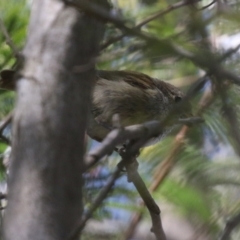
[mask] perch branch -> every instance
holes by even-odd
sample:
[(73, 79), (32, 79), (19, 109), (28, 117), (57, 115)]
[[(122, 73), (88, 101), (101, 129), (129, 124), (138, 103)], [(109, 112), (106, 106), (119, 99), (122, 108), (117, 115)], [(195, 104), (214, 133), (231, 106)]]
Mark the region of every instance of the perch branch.
[[(160, 210), (158, 206), (155, 202), (148, 190), (145, 184), (139, 174), (137, 170), (138, 164), (135, 158), (129, 156), (129, 155), (126, 147), (126, 152), (125, 152), (121, 154), (123, 160), (126, 164), (126, 168), (128, 176), (128, 182), (132, 182), (134, 185), (146, 206), (148, 210), (152, 220), (152, 226), (151, 231), (154, 233), (157, 240), (166, 240), (166, 238), (162, 225), (160, 214)], [(132, 150), (130, 154), (131, 156), (132, 154)]]
[[(85, 171), (89, 169), (95, 165), (100, 159), (114, 150), (116, 146), (123, 143), (128, 140), (139, 139), (139, 141), (135, 143), (135, 150), (138, 150), (148, 140), (153, 137), (160, 135), (169, 118), (168, 117), (162, 122), (157, 121), (153, 121), (147, 122), (143, 124), (134, 125), (123, 128), (118, 128), (111, 131), (98, 147), (94, 149), (86, 156), (85, 161), (86, 166), (85, 167)], [(193, 118), (183, 119), (179, 119), (177, 123), (186, 124), (194, 124), (204, 122), (200, 117), (195, 117)]]
[[(184, 140), (189, 130), (189, 126), (183, 126), (179, 132), (176, 136), (173, 144), (172, 151), (170, 152), (168, 157), (160, 163), (156, 169), (151, 185), (149, 187), (149, 191), (152, 192), (156, 191), (157, 189), (160, 185), (165, 179), (168, 175), (172, 169), (176, 162), (176, 159), (184, 143)], [(132, 218), (131, 223), (130, 221), (129, 226), (126, 231), (124, 237), (124, 239), (130, 239), (133, 235), (138, 224), (141, 220), (142, 218), (142, 214), (143, 213), (140, 212), (133, 214)], [(206, 90), (199, 103), (199, 109), (197, 113), (197, 115), (201, 115), (204, 110), (205, 109), (212, 103), (213, 99), (212, 91)], [(144, 207), (144, 205), (143, 201), (140, 205), (140, 206)]]

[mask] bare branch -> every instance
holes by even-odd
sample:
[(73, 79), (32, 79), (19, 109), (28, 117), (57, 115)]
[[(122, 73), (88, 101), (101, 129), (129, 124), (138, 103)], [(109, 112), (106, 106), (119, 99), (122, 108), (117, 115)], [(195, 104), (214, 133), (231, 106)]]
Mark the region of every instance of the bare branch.
[(102, 157), (109, 153), (113, 151), (117, 145), (124, 143), (126, 140), (139, 139), (144, 136), (145, 139), (148, 139), (154, 136), (161, 135), (159, 134), (163, 131), (162, 130), (160, 122), (156, 121), (152, 121), (144, 124), (133, 125), (122, 129), (115, 129), (109, 133), (105, 139), (102, 142), (100, 146), (90, 152), (85, 159), (86, 165), (85, 170), (89, 169), (90, 168), (96, 164)]
[[(73, 1), (75, 0), (66, 0), (66, 3), (69, 5), (82, 10), (92, 16), (100, 19), (103, 21), (107, 21), (112, 23), (117, 27), (121, 29), (127, 33), (128, 34), (139, 37), (148, 42), (148, 43), (163, 44), (165, 45), (174, 52), (178, 55), (189, 59), (193, 61), (198, 61), (200, 60), (195, 57), (195, 55), (180, 46), (173, 43), (168, 39), (160, 39), (138, 30), (135, 28), (131, 28), (125, 25), (125, 22), (117, 17), (109, 13), (102, 8), (97, 5), (97, 4), (90, 3), (84, 0)], [(205, 58), (204, 60), (197, 64), (201, 64), (201, 65), (205, 64)]]
[(237, 52), (240, 48), (240, 44), (239, 44), (234, 48), (232, 48), (227, 51), (220, 57), (220, 61), (223, 61), (228, 58), (233, 54)]
[(161, 220), (160, 215), (160, 210), (158, 206), (155, 202), (148, 190), (145, 184), (141, 178), (137, 170), (138, 164), (135, 158), (130, 158), (127, 156), (125, 159), (125, 154), (127, 154), (127, 150), (126, 153), (122, 154), (121, 155), (126, 163), (126, 168), (128, 176), (128, 182), (132, 182), (143, 200), (150, 214), (152, 221), (152, 226), (151, 231), (154, 233), (157, 240), (166, 240), (166, 237), (163, 229)]
[(68, 240), (72, 240), (76, 239), (76, 238), (85, 226), (87, 222), (92, 216), (92, 215), (96, 209), (100, 206), (112, 189), (116, 181), (120, 176), (123, 166), (123, 161), (121, 161), (118, 166), (116, 170), (114, 172), (111, 177), (106, 184), (106, 185), (100, 192), (95, 199), (90, 207), (83, 216), (80, 220), (81, 221), (77, 222), (72, 231), (67, 239)]
[[(147, 18), (141, 22), (136, 26), (136, 28), (140, 28), (153, 20), (154, 20), (161, 17), (166, 14), (174, 10), (181, 8), (181, 7), (189, 5), (193, 3), (193, 2), (189, 1), (182, 1), (178, 2), (174, 4), (169, 5), (166, 9), (162, 10), (161, 10), (158, 12)], [(200, 1), (202, 0), (197, 0)], [(195, 0), (194, 2), (195, 3)]]
[(0, 27), (1, 31), (3, 34), (6, 40), (7, 45), (8, 44), (12, 51), (14, 56), (14, 58), (15, 56), (18, 60), (21, 56), (19, 51), (13, 42), (9, 34), (1, 17), (0, 18)]
[(204, 121), (202, 118), (198, 117), (190, 117), (192, 118), (179, 119), (178, 122), (184, 124), (190, 124), (203, 123)]
[(83, 0), (78, 0), (77, 2), (73, 0), (66, 0), (66, 3), (77, 8), (82, 10), (93, 16), (98, 18), (104, 21), (108, 21), (112, 23), (117, 27), (124, 31), (128, 34), (139, 37), (144, 40), (150, 44), (156, 44), (163, 45), (170, 49), (173, 53), (184, 58), (191, 60), (194, 64), (203, 69), (207, 69), (211, 74), (218, 75), (227, 78), (237, 85), (240, 85), (240, 77), (229, 71), (225, 69), (220, 64), (214, 55), (209, 51), (202, 52), (202, 51), (194, 53), (191, 52), (179, 45), (173, 42), (169, 39), (161, 39), (138, 30), (135, 28), (131, 28), (125, 25), (124, 21), (109, 13), (102, 8), (98, 7), (98, 5), (94, 4), (90, 4)]
[[(101, 191), (93, 202), (88, 211), (84, 215), (81, 220), (77, 223), (67, 240), (72, 240), (76, 238), (81, 231), (85, 226), (86, 222), (90, 219), (93, 213), (100, 205), (107, 196), (111, 190), (117, 178), (119, 178), (122, 169), (125, 165), (128, 175), (128, 181), (133, 183), (146, 205), (148, 209), (152, 219), (152, 227), (151, 231), (155, 234), (157, 240), (166, 240), (166, 238), (162, 226), (159, 207), (157, 205), (154, 201), (147, 189), (143, 181), (137, 171), (136, 164), (135, 166), (136, 161), (134, 162), (131, 161), (132, 157), (131, 158), (132, 151), (130, 151), (130, 155), (127, 151), (121, 154), (122, 160), (118, 165), (118, 167), (113, 174), (107, 183), (105, 187)], [(129, 144), (129, 149), (131, 149), (131, 144)]]
[(201, 8), (197, 10), (201, 10), (200, 11), (205, 9), (213, 5), (216, 1), (217, 0), (213, 0), (212, 2), (207, 5), (202, 7), (203, 8)]
[(3, 134), (4, 129), (8, 126), (7, 125), (11, 123), (13, 116), (13, 112), (10, 113), (6, 116), (4, 118), (0, 123), (0, 137), (6, 144), (10, 144), (10, 142), (9, 138), (5, 137)]
[(222, 81), (215, 81), (214, 83), (217, 89), (222, 101), (222, 108), (224, 112), (223, 115), (224, 117), (227, 121), (230, 134), (233, 138), (236, 144), (236, 146), (234, 146), (234, 148), (238, 156), (240, 157), (240, 132), (237, 114), (235, 109), (233, 105), (229, 100), (229, 96), (228, 95), (226, 86), (223, 83), (224, 78), (219, 77), (219, 79)]
[(240, 213), (238, 213), (238, 214), (234, 216), (228, 220), (227, 219), (226, 225), (224, 229), (224, 230), (219, 238), (219, 240), (229, 240), (230, 238), (231, 233), (234, 229), (235, 228), (238, 226), (239, 226), (240, 222)]
[(4, 118), (0, 123), (0, 135), (6, 127), (12, 120), (13, 116), (13, 112), (10, 113), (6, 116)]
[[(152, 182), (148, 189), (149, 189), (150, 192), (154, 192), (160, 185), (168, 175), (172, 169), (176, 162), (176, 158), (181, 150), (184, 143), (184, 140), (189, 130), (189, 126), (183, 126), (179, 132), (176, 136), (173, 144), (172, 151), (170, 152), (168, 157), (163, 161), (162, 161), (156, 169)], [(125, 239), (130, 239), (133, 235), (138, 224), (141, 220), (142, 218), (142, 214), (143, 213), (139, 212), (135, 214), (134, 214), (128, 228), (127, 229), (125, 233)], [(211, 104), (213, 100), (213, 96), (211, 91), (206, 90), (199, 103), (199, 111), (198, 109), (197, 115), (201, 115), (204, 110), (205, 109)], [(144, 202), (143, 204), (142, 202), (140, 206), (144, 206)]]
[[(174, 4), (170, 5), (165, 9), (157, 12), (151, 16), (148, 17), (134, 27), (135, 29), (139, 29), (143, 26), (156, 19), (159, 18), (172, 11), (188, 5), (191, 4), (191, 1), (181, 1)], [(117, 36), (111, 38), (104, 43), (102, 44), (101, 48), (102, 50), (106, 48), (115, 42), (119, 41), (120, 40), (128, 34), (124, 33)]]

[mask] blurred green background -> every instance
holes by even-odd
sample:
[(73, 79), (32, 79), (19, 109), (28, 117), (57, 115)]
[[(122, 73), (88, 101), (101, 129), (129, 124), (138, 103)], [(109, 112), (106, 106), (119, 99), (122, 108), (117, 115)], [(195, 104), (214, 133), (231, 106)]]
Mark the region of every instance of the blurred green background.
[[(206, 110), (203, 115), (205, 122), (192, 127), (184, 142), (181, 152), (177, 155), (171, 172), (153, 195), (161, 209), (162, 213), (163, 226), (170, 240), (217, 239), (223, 230), (227, 219), (240, 212), (240, 159), (235, 150), (239, 147), (235, 142), (229, 130), (229, 126), (221, 99), (217, 96), (214, 101)], [(202, 0), (193, 5), (171, 10), (167, 13), (143, 26), (141, 30), (151, 35), (179, 45), (193, 52), (203, 52), (208, 49), (216, 56), (220, 56), (240, 44), (240, 34), (239, 30), (240, 14), (239, 10), (240, 4), (239, 0), (219, 1), (210, 1)], [(182, 89), (186, 92), (195, 81), (204, 75), (205, 71), (188, 60), (177, 55), (165, 44), (147, 44), (141, 39), (131, 36), (126, 36), (102, 50), (98, 59), (97, 68), (109, 70), (131, 70), (143, 72), (153, 77), (167, 81)], [(144, 217), (138, 228), (135, 239), (153, 239), (149, 231), (151, 225), (147, 210), (138, 208), (139, 196), (132, 184), (128, 183), (124, 173), (116, 183), (114, 189), (99, 209), (95, 213), (93, 218), (85, 229), (82, 239), (120, 239), (131, 218), (132, 214), (138, 211), (143, 211)], [(21, 51), (26, 40), (31, 1), (19, 0), (0, 0), (0, 15), (15, 45)], [(133, 27), (157, 12), (162, 11), (179, 2), (171, 0), (112, 0), (113, 12), (126, 20), (128, 26)], [(156, 168), (171, 152), (175, 136), (180, 128), (180, 126), (156, 144), (142, 149), (139, 159), (139, 172), (148, 186), (153, 181)], [(105, 184), (120, 159), (114, 153), (84, 176), (85, 180), (85, 203), (87, 208), (99, 191)], [(6, 42), (4, 36), (0, 33), (0, 70), (15, 68), (16, 61), (10, 48)], [(2, 119), (14, 108), (15, 94), (1, 89), (0, 94), (0, 118)], [(227, 102), (234, 110), (239, 121), (240, 91), (239, 86), (233, 85), (227, 89), (228, 95)], [(224, 59), (223, 66), (239, 75), (240, 70), (239, 59), (239, 50)], [(195, 113), (202, 94), (212, 84), (206, 83), (191, 101)], [(120, 30), (108, 23), (104, 41), (121, 34)], [(0, 140), (0, 152), (2, 160), (8, 146), (5, 141)], [(240, 230), (236, 228), (231, 236), (233, 240), (240, 240)], [(5, 168), (1, 162), (1, 178), (4, 183), (6, 177)], [(99, 143), (89, 140), (89, 150)]]

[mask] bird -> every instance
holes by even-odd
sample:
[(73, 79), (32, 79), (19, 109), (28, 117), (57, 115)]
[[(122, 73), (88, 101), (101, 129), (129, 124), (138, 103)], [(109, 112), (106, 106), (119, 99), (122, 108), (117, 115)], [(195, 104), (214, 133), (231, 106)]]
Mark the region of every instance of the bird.
[[(91, 108), (91, 113), (88, 121), (87, 134), (94, 140), (101, 142), (114, 127), (113, 120), (113, 116), (117, 115), (122, 127), (133, 125), (155, 120), (160, 121), (175, 107), (179, 104), (185, 96), (181, 90), (171, 84), (156, 78), (153, 78), (143, 73), (132, 71), (122, 71), (96, 70), (96, 79), (92, 95)], [(14, 90), (15, 86), (14, 70), (3, 70), (0, 75), (0, 88)], [(186, 102), (183, 108), (176, 112), (174, 118), (176, 119), (191, 116), (191, 107), (190, 103)]]

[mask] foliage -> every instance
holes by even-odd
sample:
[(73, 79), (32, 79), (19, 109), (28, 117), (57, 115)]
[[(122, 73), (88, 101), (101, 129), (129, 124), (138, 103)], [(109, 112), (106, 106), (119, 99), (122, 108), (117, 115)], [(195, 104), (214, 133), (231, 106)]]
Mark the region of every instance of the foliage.
[[(239, 169), (240, 171), (239, 159), (234, 150), (236, 146), (233, 138), (229, 131), (229, 124), (224, 115), (221, 98), (217, 96), (214, 102), (204, 113), (204, 124), (193, 127), (187, 139), (181, 152), (177, 157), (177, 163), (164, 183), (159, 188), (153, 196), (161, 202), (166, 202), (176, 207), (176, 214), (182, 214), (186, 220), (196, 227), (200, 225), (205, 227), (211, 239), (215, 238), (223, 228), (227, 217), (232, 215), (240, 210), (239, 196), (240, 188)], [(215, 55), (219, 56), (231, 47), (227, 41), (221, 46), (219, 45), (224, 36), (228, 36), (228, 41), (232, 40), (229, 35), (234, 35), (239, 29), (239, 1), (222, 2), (221, 9), (217, 2), (205, 9), (199, 10), (211, 2), (203, 0), (194, 6), (185, 6), (177, 10), (173, 10), (159, 18), (142, 27), (142, 31), (157, 37), (179, 45), (193, 52), (203, 52), (210, 46)], [(116, 70), (131, 70), (140, 71), (157, 78), (166, 80), (180, 87), (186, 91), (192, 82), (203, 75), (203, 70), (188, 59), (184, 59), (171, 50), (168, 44), (146, 44), (143, 40), (133, 36), (127, 35), (102, 51), (98, 61), (97, 67), (101, 69)], [(110, 219), (117, 216), (124, 221), (128, 220), (132, 212), (140, 210), (136, 205), (138, 195), (132, 186), (127, 183), (124, 175), (117, 182), (109, 197), (94, 215), (94, 219)], [(26, 30), (29, 14), (28, 2), (13, 0), (6, 1), (0, 0), (1, 16), (14, 43), (20, 49), (24, 46), (26, 35)], [(175, 135), (179, 129), (179, 125), (170, 135), (164, 138), (157, 144), (143, 149), (139, 158), (140, 166), (140, 172), (146, 183), (150, 185), (157, 165), (164, 160), (171, 150)], [(134, 1), (121, 0), (112, 2), (115, 11), (127, 20), (128, 26), (133, 26), (159, 10), (167, 8), (169, 4), (173, 4), (177, 1), (154, 1), (153, 5), (143, 4), (144, 1)], [(90, 205), (96, 195), (106, 182), (117, 163), (116, 155), (112, 155), (108, 160), (101, 164), (86, 177), (85, 189), (86, 195), (86, 206)], [(5, 41), (4, 36), (0, 34), (0, 65), (1, 69), (14, 67), (15, 62), (11, 50)], [(4, 91), (0, 91), (0, 117), (2, 118), (13, 108), (14, 94)], [(228, 100), (237, 113), (238, 122), (240, 117), (239, 105), (240, 99), (239, 88), (234, 85), (228, 88)], [(224, 66), (239, 73), (239, 53), (230, 56), (223, 61)], [(106, 33), (105, 41), (122, 32), (109, 23)], [(196, 111), (202, 92), (209, 86), (205, 86), (192, 101), (193, 110)], [(5, 145), (0, 142), (0, 154), (5, 150)], [(88, 237), (87, 232), (84, 239), (93, 239), (96, 235)], [(236, 231), (233, 239), (238, 239), (239, 231)]]

